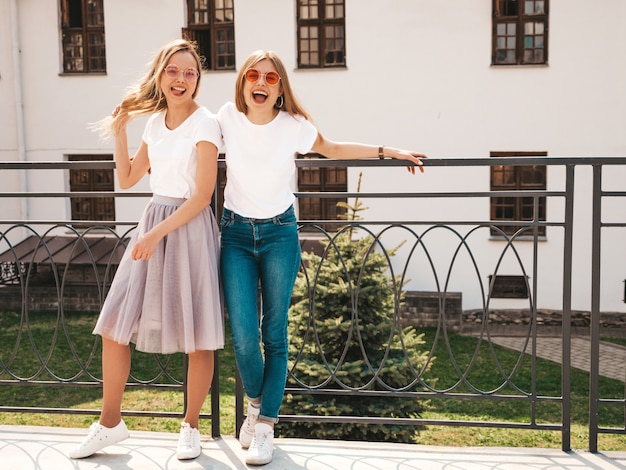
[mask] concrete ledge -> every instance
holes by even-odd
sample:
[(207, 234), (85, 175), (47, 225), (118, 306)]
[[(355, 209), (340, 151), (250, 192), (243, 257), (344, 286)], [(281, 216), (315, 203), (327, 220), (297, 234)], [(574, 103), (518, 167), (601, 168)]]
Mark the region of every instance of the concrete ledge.
[[(260, 469), (268, 470), (395, 470), (426, 469), (430, 470), (482, 468), (486, 469), (507, 468), (518, 468), (578, 470), (585, 468), (604, 470), (626, 468), (626, 452), (610, 452), (594, 454), (583, 451), (564, 452), (557, 449), (477, 447), (462, 448), (400, 444), (292, 439), (276, 439), (275, 443), (274, 460)], [(229, 436), (218, 439), (203, 439), (203, 452), (196, 460), (178, 461), (175, 456), (177, 434), (131, 431), (130, 438), (91, 457), (79, 460), (68, 459), (67, 452), (85, 436), (86, 430), (80, 429), (20, 426), (0, 426), (0, 461), (4, 470), (59, 470), (63, 469), (140, 470), (212, 469), (221, 470), (256, 468), (245, 466), (245, 452), (234, 437)]]

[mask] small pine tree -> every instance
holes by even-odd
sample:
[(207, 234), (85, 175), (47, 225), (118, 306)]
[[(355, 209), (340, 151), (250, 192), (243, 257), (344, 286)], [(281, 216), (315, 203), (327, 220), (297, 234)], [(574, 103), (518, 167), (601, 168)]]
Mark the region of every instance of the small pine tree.
[[(419, 347), (425, 342), (412, 326), (401, 328), (394, 314), (396, 302), (400, 306), (403, 297), (398, 280), (389, 275), (388, 259), (382, 251), (376, 249), (380, 244), (371, 234), (353, 241), (354, 224), (352, 223), (339, 231), (333, 239), (323, 243), (325, 250), (322, 256), (303, 252), (305, 270), (299, 274), (294, 290), (294, 302), (289, 313), (290, 356), (291, 362), (289, 384), (317, 389), (367, 390), (414, 389), (415, 374), (426, 365), (427, 353), (420, 352)], [(288, 414), (333, 415), (346, 416), (419, 417), (424, 408), (424, 401), (391, 396), (341, 395), (307, 394), (285, 396), (282, 412)], [(414, 442), (418, 427), (400, 425), (347, 423), (335, 424), (301, 422), (281, 423), (277, 430), (281, 436), (376, 441)], [(359, 220), (358, 212), (366, 209), (357, 198), (353, 206), (340, 202), (348, 211), (344, 217), (351, 222)], [(399, 247), (387, 252), (392, 257)]]

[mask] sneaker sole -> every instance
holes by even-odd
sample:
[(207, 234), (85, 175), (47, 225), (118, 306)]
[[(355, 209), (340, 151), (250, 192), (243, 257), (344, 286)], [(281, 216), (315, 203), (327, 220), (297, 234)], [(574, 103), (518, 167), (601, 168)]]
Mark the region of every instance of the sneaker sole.
[(131, 433), (127, 433), (126, 436), (120, 438), (115, 440), (108, 441), (92, 452), (88, 453), (81, 452), (83, 453), (75, 452), (70, 451), (69, 456), (73, 459), (83, 459), (91, 456), (99, 452), (103, 449), (109, 446), (117, 444), (129, 438)]
[(271, 462), (272, 461), (272, 457), (268, 458), (270, 459), (262, 459), (264, 460), (258, 459), (259, 460), (253, 459), (246, 459), (245, 463), (248, 465), (265, 465)]
[(202, 452), (200, 451), (196, 454), (178, 454), (177, 452), (177, 459), (180, 460), (187, 460), (194, 459), (200, 456)]

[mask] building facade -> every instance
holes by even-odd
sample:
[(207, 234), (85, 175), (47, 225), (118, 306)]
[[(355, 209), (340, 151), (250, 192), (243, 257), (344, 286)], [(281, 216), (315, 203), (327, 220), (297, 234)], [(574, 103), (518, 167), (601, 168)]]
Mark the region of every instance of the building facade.
[[(0, 0), (0, 160), (33, 162), (112, 158), (113, 141), (101, 141), (89, 126), (111, 112), (127, 88), (141, 77), (154, 51), (169, 40), (185, 35), (198, 41), (207, 59), (198, 102), (214, 111), (234, 97), (235, 75), (248, 54), (260, 48), (277, 51), (289, 69), (292, 85), (320, 131), (329, 139), (383, 144), (417, 150), (435, 158), (477, 158), (495, 156), (571, 156), (606, 157), (626, 155), (626, 1), (604, 0), (601, 7), (590, 0), (454, 0), (442, 2), (419, 0), (51, 0)], [(398, 168), (363, 169), (362, 192), (402, 192), (451, 190), (560, 189), (563, 185), (563, 172), (538, 166), (528, 178), (516, 169), (431, 167), (424, 175), (412, 176)], [(460, 213), (469, 220), (523, 218), (528, 208), (521, 201), (502, 199), (476, 203), (435, 198), (417, 207), (391, 200), (368, 203), (367, 218), (413, 220), (458, 219)], [(2, 206), (2, 220), (88, 219), (103, 211), (119, 220), (136, 220), (146, 201), (141, 198), (106, 202), (93, 208), (84, 201), (74, 205), (64, 198), (19, 200)], [(83, 178), (59, 172), (33, 171), (0, 173), (3, 192), (49, 192), (117, 189), (112, 173), (100, 173)], [(584, 224), (592, 203), (582, 190), (574, 208), (581, 222), (573, 237), (581, 249), (576, 251), (573, 309), (589, 309), (589, 231)], [(622, 294), (626, 277), (626, 251), (623, 231), (607, 241), (616, 261), (603, 276), (607, 283), (602, 309), (626, 312)], [(559, 285), (546, 282), (541, 298), (546, 309), (560, 306)], [(482, 299), (460, 280), (455, 289), (463, 292), (464, 308), (478, 308)], [(360, 169), (351, 169), (339, 178), (339, 190), (356, 191)], [(549, 227), (541, 245), (545, 259), (558, 258), (563, 245), (551, 242)], [(475, 249), (500, 253), (502, 240), (492, 234), (486, 234)], [(138, 148), (145, 119), (140, 118), (129, 125), (129, 142)], [(624, 189), (626, 172), (621, 168), (605, 177), (609, 186)], [(419, 272), (409, 274), (412, 290), (434, 288), (420, 285)], [(545, 200), (541, 216), (549, 220), (556, 205)], [(623, 219), (626, 212), (622, 203), (610, 209)], [(583, 188), (590, 180), (585, 168), (578, 177)], [(134, 190), (149, 191), (146, 179)], [(306, 182), (294, 177), (294, 191)], [(545, 278), (550, 281), (551, 264), (547, 262)]]

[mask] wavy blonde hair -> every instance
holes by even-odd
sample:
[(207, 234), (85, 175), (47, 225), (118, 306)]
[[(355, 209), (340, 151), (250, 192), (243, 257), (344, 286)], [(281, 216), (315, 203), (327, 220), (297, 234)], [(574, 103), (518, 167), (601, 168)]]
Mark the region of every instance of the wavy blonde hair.
[(284, 102), (282, 107), (275, 106), (276, 109), (284, 110), (293, 116), (300, 115), (310, 121), (309, 115), (296, 97), (291, 87), (286, 69), (280, 58), (273, 51), (259, 50), (252, 53), (243, 64), (238, 74), (236, 83), (235, 96), (236, 109), (247, 115), (248, 107), (245, 101), (243, 89), (245, 81), (245, 74), (248, 69), (251, 68), (259, 62), (266, 59), (271, 61), (276, 69), (281, 78), (280, 85), (282, 89)]
[[(167, 107), (167, 103), (160, 86), (160, 78), (171, 57), (176, 53), (182, 51), (191, 53), (194, 58), (199, 73), (195, 89), (192, 94), (193, 99), (197, 96), (202, 76), (202, 67), (204, 60), (199, 54), (196, 43), (185, 39), (177, 39), (168, 43), (159, 49), (151, 63), (148, 64), (148, 70), (145, 76), (128, 89), (119, 106), (118, 117), (126, 114), (134, 116), (161, 111)], [(117, 134), (120, 126), (120, 120), (109, 116), (96, 123), (94, 127), (100, 131), (104, 138)]]

